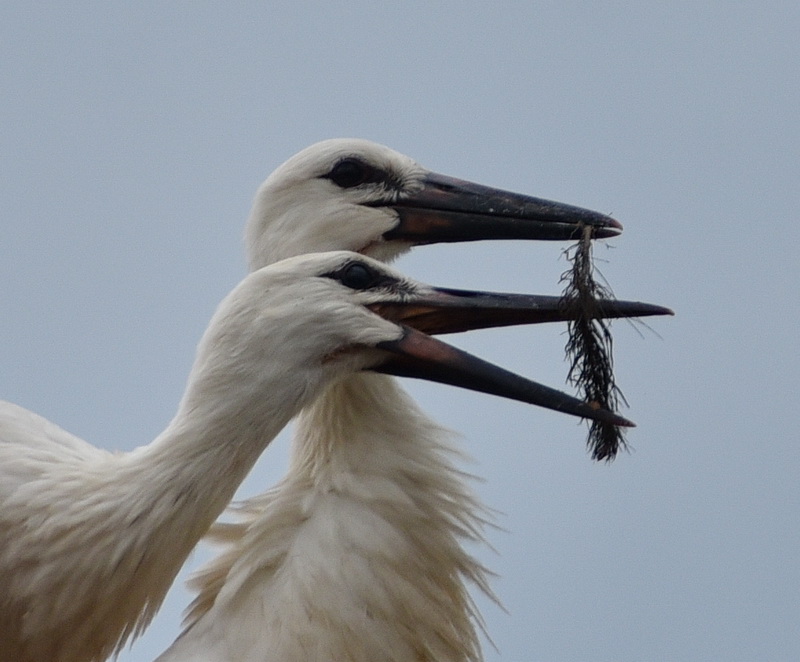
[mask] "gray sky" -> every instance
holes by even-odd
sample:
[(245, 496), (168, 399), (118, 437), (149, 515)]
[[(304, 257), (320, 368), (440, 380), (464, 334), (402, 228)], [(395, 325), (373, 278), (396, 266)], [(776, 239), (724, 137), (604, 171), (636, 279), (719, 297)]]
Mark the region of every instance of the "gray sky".
[[(636, 450), (609, 466), (591, 463), (584, 449), (585, 431), (574, 419), (494, 398), (416, 382), (407, 385), (435, 419), (462, 432), (482, 500), (502, 513), (480, 558), (500, 575), (494, 585), (509, 613), (478, 597), (497, 651), (486, 645), (488, 661), (794, 660), (800, 658), (800, 534), (800, 439), (793, 414), (798, 399), (798, 183), (800, 179), (800, 6), (796, 3), (539, 3), (330, 3), (49, 3), (5, 2), (0, 10), (0, 246), (0, 398), (17, 402), (103, 448), (126, 449), (148, 442), (166, 425), (178, 403), (198, 340), (217, 302), (245, 274), (241, 233), (256, 186), (275, 166), (306, 145), (327, 137), (362, 137), (388, 144), (440, 172), (613, 213), (626, 232), (595, 252), (617, 296), (672, 306), (678, 316), (649, 322), (658, 335), (619, 322), (615, 327), (617, 375), (639, 426), (629, 437)], [(558, 294), (565, 264), (559, 243), (501, 243), (422, 248), (397, 264), (414, 278), (448, 286)], [(563, 327), (487, 331), (453, 339), (456, 344), (554, 387), (564, 385)], [(189, 595), (182, 587), (184, 573), (149, 631), (119, 658), (147, 662), (172, 642)], [(286, 434), (269, 449), (239, 494), (253, 495), (277, 481), (286, 467)]]

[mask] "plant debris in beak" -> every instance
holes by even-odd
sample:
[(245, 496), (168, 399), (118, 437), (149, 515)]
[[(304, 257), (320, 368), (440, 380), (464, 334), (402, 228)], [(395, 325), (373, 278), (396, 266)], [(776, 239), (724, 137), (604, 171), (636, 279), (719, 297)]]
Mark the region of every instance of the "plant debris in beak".
[[(620, 404), (627, 406), (627, 401), (615, 381), (613, 372), (612, 337), (610, 330), (610, 322), (601, 316), (598, 299), (614, 299), (611, 289), (595, 280), (592, 253), (593, 228), (584, 224), (579, 242), (564, 251), (573, 266), (561, 275), (561, 283), (566, 283), (561, 302), (571, 318), (568, 324), (568, 339), (565, 349), (566, 358), (570, 361), (570, 369), (566, 381), (578, 388), (584, 400), (594, 406), (611, 411), (618, 411)], [(627, 449), (624, 428), (607, 422), (594, 420), (588, 421), (589, 427), (587, 445), (594, 460), (612, 461), (620, 448)]]

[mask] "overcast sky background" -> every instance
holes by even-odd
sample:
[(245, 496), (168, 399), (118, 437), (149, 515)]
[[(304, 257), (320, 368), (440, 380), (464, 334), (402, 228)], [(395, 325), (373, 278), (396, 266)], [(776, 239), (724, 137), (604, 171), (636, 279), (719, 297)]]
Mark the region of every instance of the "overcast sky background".
[[(625, 233), (595, 250), (615, 295), (674, 307), (676, 317), (650, 319), (654, 334), (621, 322), (614, 325), (618, 380), (631, 404), (633, 452), (608, 465), (592, 463), (584, 449), (585, 429), (569, 416), (418, 381), (406, 384), (434, 418), (461, 432), (482, 500), (502, 513), (479, 557), (500, 575), (493, 584), (508, 613), (476, 595), (495, 646), (484, 647), (488, 661), (800, 660), (800, 435), (798, 431), (798, 187), (800, 183), (800, 3), (557, 3), (328, 3), (274, 2), (3, 3), (0, 13), (0, 398), (22, 404), (96, 445), (128, 450), (155, 437), (176, 409), (198, 340), (217, 303), (245, 274), (241, 236), (254, 191), (265, 176), (294, 152), (322, 138), (362, 137), (385, 143), (439, 172), (608, 212), (625, 224)], [(410, 276), (439, 285), (557, 294), (565, 263), (559, 243), (496, 243), (425, 247), (397, 263)], [(563, 327), (485, 331), (452, 339), (460, 346), (551, 386), (564, 387)], [(184, 572), (152, 626), (119, 660), (148, 662), (173, 641), (190, 596), (183, 588)], [(286, 433), (268, 451), (239, 494), (252, 495), (275, 483), (286, 469)], [(201, 550), (188, 568), (209, 555)]]

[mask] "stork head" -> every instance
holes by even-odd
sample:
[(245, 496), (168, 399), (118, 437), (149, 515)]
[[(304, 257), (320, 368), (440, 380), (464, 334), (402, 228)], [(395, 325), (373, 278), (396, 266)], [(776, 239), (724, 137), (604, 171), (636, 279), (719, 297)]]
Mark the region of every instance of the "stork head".
[(309, 146), (277, 168), (259, 188), (246, 229), (246, 245), (250, 269), (256, 269), (280, 260), (305, 253), (338, 250), (350, 250), (388, 261), (415, 245), (488, 239), (534, 239), (557, 240), (579, 238), (581, 226), (591, 225), (597, 238), (615, 236), (623, 227), (612, 218), (581, 208), (488, 187), (429, 171), (408, 157), (382, 145), (359, 139), (331, 139)]
[[(409, 279), (374, 259), (351, 252), (341, 251), (293, 257), (250, 274), (222, 303), (199, 349), (212, 384), (222, 399), (233, 394), (230, 389), (247, 390), (250, 396), (236, 399), (251, 402), (263, 397), (273, 397), (279, 388), (289, 389), (288, 395), (297, 406), (303, 406), (331, 381), (364, 369), (431, 380), (515, 399), (579, 416), (624, 425), (631, 423), (615, 414), (515, 375), (435, 339), (430, 335), (486, 327), (566, 319), (556, 297), (484, 293), (435, 288)], [(646, 304), (610, 301), (602, 314), (609, 317), (667, 314), (669, 310)]]

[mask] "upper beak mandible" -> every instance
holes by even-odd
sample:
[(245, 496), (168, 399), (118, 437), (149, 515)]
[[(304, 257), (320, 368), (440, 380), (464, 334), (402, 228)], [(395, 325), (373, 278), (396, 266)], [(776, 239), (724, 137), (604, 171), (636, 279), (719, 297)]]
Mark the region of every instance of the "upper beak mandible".
[(592, 226), (594, 238), (608, 238), (622, 233), (622, 225), (613, 218), (593, 211), (570, 205), (494, 188), (430, 172), (424, 179), (422, 188), (389, 204), (399, 215), (399, 224), (384, 234), (384, 238), (423, 244), (499, 239), (571, 240), (581, 238), (581, 227)]
[[(387, 300), (370, 304), (369, 308), (386, 319), (403, 324), (430, 335), (457, 333), (471, 330), (509, 326), (568, 321), (575, 319), (575, 311), (566, 309), (561, 298), (556, 296), (500, 293), (440, 288), (431, 288), (429, 292), (409, 297), (404, 300)], [(673, 311), (668, 308), (648, 303), (610, 299), (601, 299), (596, 302), (597, 317), (605, 319), (672, 315)]]

